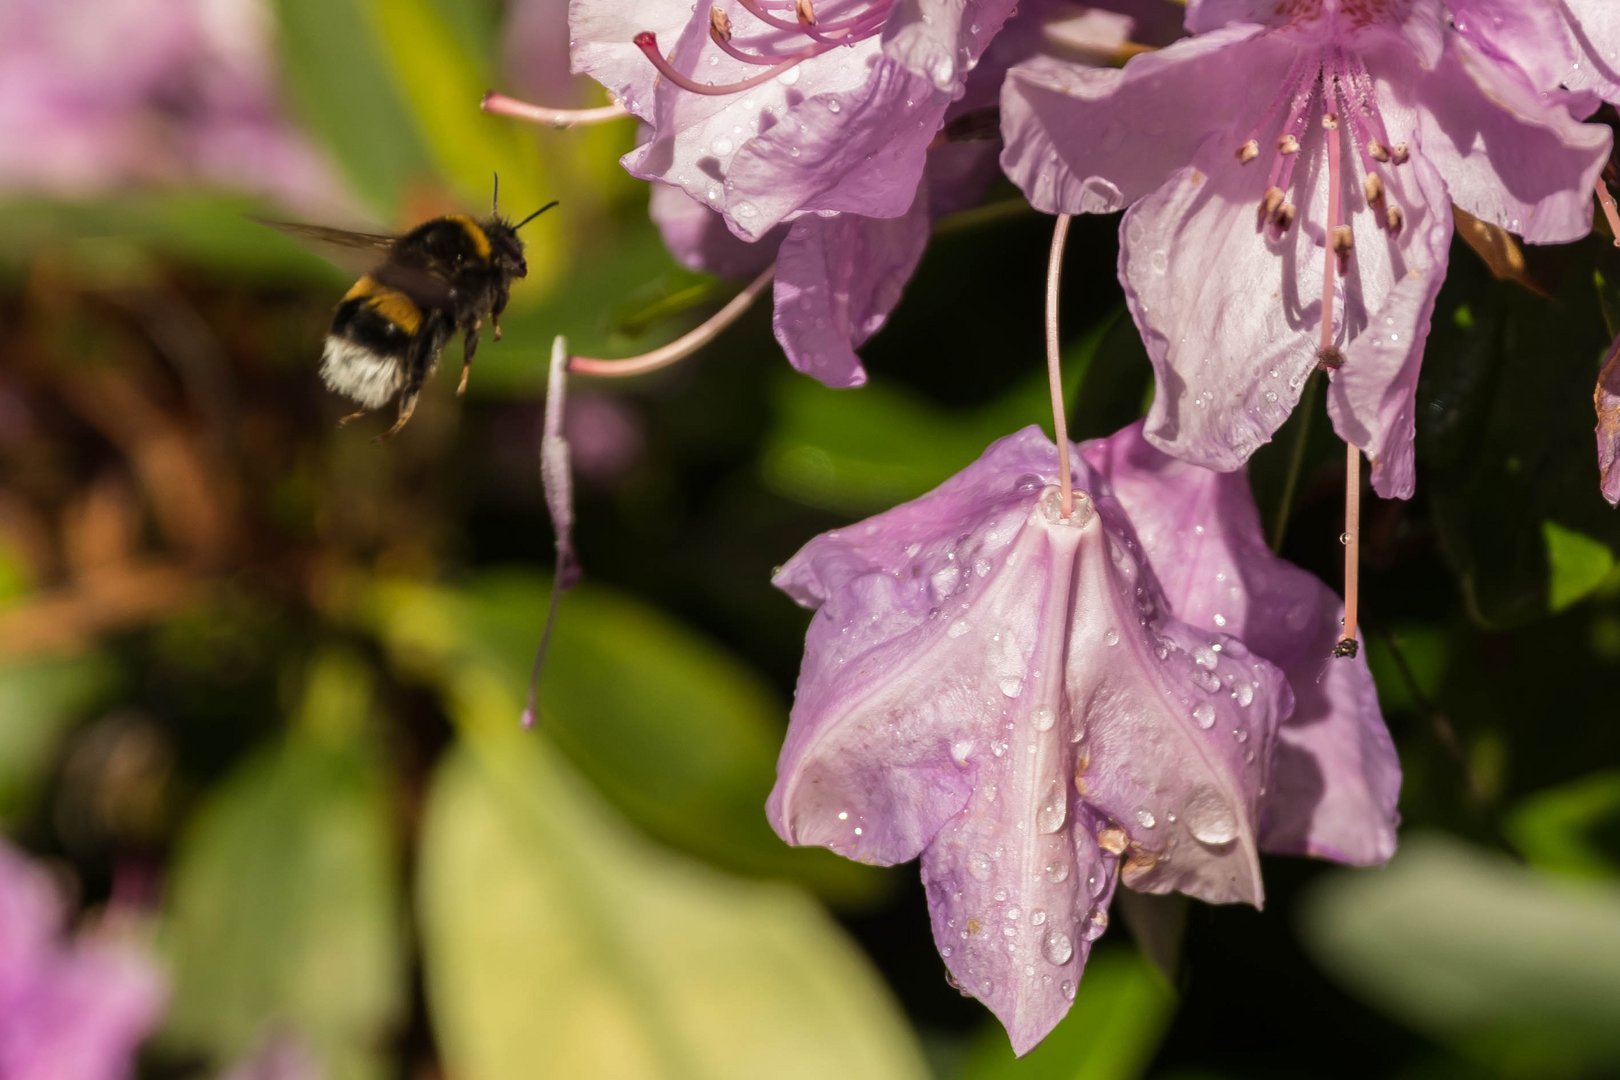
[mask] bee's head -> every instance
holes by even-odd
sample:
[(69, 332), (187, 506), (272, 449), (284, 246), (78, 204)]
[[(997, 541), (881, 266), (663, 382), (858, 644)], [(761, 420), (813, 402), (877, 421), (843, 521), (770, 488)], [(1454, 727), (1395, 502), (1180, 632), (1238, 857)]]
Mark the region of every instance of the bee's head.
[(515, 227), (496, 217), (485, 230), (491, 245), (491, 260), (496, 270), (505, 275), (515, 278), (525, 278), (527, 271), (523, 243), (516, 233)]

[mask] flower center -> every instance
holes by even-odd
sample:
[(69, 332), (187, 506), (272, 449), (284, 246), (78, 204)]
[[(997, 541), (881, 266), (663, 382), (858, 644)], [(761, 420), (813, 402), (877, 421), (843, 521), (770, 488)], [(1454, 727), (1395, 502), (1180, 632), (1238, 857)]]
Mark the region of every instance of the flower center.
[(1345, 139), (1359, 162), (1360, 187), (1379, 227), (1393, 236), (1401, 230), (1405, 219), (1400, 207), (1388, 200), (1381, 170), (1399, 166), (1410, 157), (1407, 142), (1391, 142), (1376, 100), (1372, 80), (1358, 56), (1335, 45), (1304, 51), (1293, 63), (1278, 94), (1235, 154), (1244, 166), (1262, 157), (1262, 144), (1274, 147), (1268, 176), (1258, 207), (1261, 228), (1269, 227), (1279, 236), (1293, 225), (1299, 210), (1291, 196), (1296, 164), (1313, 120), (1320, 123), (1328, 186), (1321, 340), (1318, 358), (1323, 368), (1336, 369), (1344, 360), (1333, 342), (1334, 273), (1343, 275), (1354, 247), (1354, 237), (1344, 211)]
[(734, 40), (736, 33), (729, 15), (717, 5), (710, 10), (710, 40), (723, 52), (738, 61), (763, 68), (758, 74), (727, 84), (700, 83), (674, 67), (659, 51), (655, 35), (645, 30), (632, 39), (664, 77), (687, 91), (708, 95), (723, 95), (744, 91), (790, 71), (805, 61), (842, 46), (852, 45), (880, 33), (886, 21), (893, 0), (873, 0), (869, 3), (848, 5), (825, 20), (817, 15), (811, 0), (737, 0), (738, 5), (764, 27), (756, 32), (769, 40), (762, 44), (747, 48)]

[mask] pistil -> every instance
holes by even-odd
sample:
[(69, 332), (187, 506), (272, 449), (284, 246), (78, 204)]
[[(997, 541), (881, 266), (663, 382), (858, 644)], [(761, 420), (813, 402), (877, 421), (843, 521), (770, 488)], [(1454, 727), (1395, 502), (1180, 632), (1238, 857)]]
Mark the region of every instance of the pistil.
[(1070, 215), (1058, 214), (1049, 255), (1046, 291), (1045, 336), (1049, 383), (1054, 423), (1054, 436), (1058, 451), (1062, 516), (1067, 519), (1074, 509), (1074, 500), (1069, 455), (1069, 445), (1060, 361), (1058, 310), (1062, 261), (1071, 219)]

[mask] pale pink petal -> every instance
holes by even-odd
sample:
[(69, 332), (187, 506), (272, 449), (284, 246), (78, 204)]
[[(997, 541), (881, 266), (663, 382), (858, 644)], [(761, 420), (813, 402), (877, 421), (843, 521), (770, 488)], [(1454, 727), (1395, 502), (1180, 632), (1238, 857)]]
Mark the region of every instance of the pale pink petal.
[(1571, 23), (1570, 30), (1576, 46), (1581, 52), (1580, 64), (1565, 74), (1561, 81), (1572, 90), (1593, 92), (1612, 104), (1620, 104), (1620, 6), (1609, 0), (1559, 0)]
[(1421, 149), (1443, 178), (1453, 202), (1471, 214), (1537, 243), (1573, 241), (1591, 229), (1593, 181), (1608, 158), (1611, 140), (1607, 127), (1577, 122), (1560, 103), (1533, 90), (1521, 73), (1494, 61), (1461, 36), (1453, 36), (1437, 68), (1420, 79), (1391, 70), (1387, 75), (1398, 85), (1404, 78), (1417, 87), (1416, 113)]
[(743, 240), (731, 232), (720, 215), (692, 198), (680, 187), (654, 182), (651, 186), (650, 215), (671, 254), (685, 267), (726, 277), (751, 278), (770, 264), (787, 229), (784, 225), (756, 241)]
[[(1342, 630), (1342, 605), (1333, 591), (1309, 573), (1271, 554), (1244, 474), (1218, 474), (1171, 458), (1146, 443), (1138, 423), (1111, 436), (1083, 444), (1082, 455), (1102, 474), (1131, 524), (1176, 617), (1197, 627), (1233, 635), (1284, 671), (1294, 693), (1295, 709), (1280, 728), (1270, 784), (1261, 812), (1261, 847), (1270, 852), (1314, 855), (1358, 865), (1384, 862), (1394, 851), (1400, 771), (1365, 658), (1329, 659)], [(1241, 705), (1251, 692), (1239, 684), (1230, 691)]]
[[(1049, 213), (1100, 213), (1119, 209), (1146, 195), (1192, 161), (1200, 146), (1213, 134), (1228, 131), (1228, 156), (1243, 142), (1235, 127), (1260, 116), (1293, 57), (1290, 47), (1261, 38), (1255, 27), (1237, 27), (1178, 42), (1157, 52), (1139, 55), (1119, 70), (1090, 68), (1047, 58), (1034, 59), (1010, 69), (1002, 94), (1003, 169), (1036, 208)], [(1231, 79), (1233, 69), (1245, 71), (1244, 79)]]
[(776, 336), (794, 367), (836, 389), (864, 384), (866, 376), (855, 350), (882, 327), (920, 260), (931, 230), (926, 192), (920, 189), (910, 211), (899, 218), (870, 218), (849, 214), (825, 218), (813, 215), (794, 221), (778, 257), (773, 324)]
[(1502, 58), (1519, 66), (1536, 88), (1547, 90), (1566, 84), (1580, 70), (1579, 55), (1568, 21), (1557, 0), (1527, 3), (1523, 0), (1448, 0), (1456, 29), (1489, 56)]

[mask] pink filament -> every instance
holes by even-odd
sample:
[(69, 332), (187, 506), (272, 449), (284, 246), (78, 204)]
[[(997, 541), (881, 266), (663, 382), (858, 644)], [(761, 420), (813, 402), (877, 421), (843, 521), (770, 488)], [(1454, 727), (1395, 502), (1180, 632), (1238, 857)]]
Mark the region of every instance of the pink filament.
[(558, 128), (601, 123), (628, 117), (631, 113), (618, 103), (594, 108), (576, 109), (549, 108), (525, 102), (491, 91), (486, 94), (480, 105), (483, 112), (508, 116)]
[(733, 83), (717, 85), (707, 85), (698, 83), (676, 69), (659, 53), (655, 33), (644, 31), (635, 35), (634, 44), (647, 56), (663, 77), (681, 88), (694, 93), (706, 95), (722, 95), (740, 92), (761, 84), (794, 67), (804, 60), (825, 50), (819, 47), (794, 54), (754, 76)]
[(635, 357), (615, 360), (576, 356), (569, 357), (567, 367), (568, 373), (607, 378), (630, 377), (649, 373), (673, 364), (695, 352), (711, 341), (740, 317), (773, 279), (775, 268), (774, 264), (761, 273), (730, 301), (706, 321), (673, 342)]
[(1045, 318), (1045, 335), (1049, 384), (1054, 420), (1054, 435), (1058, 450), (1062, 515), (1067, 518), (1073, 510), (1073, 489), (1069, 457), (1069, 445), (1061, 371), (1058, 318), (1058, 304), (1062, 262), (1071, 218), (1069, 214), (1059, 214), (1056, 220), (1048, 263)]
[(1617, 209), (1616, 200), (1600, 176), (1595, 182), (1595, 190), (1597, 199), (1611, 229), (1615, 246), (1620, 247), (1620, 209)]

